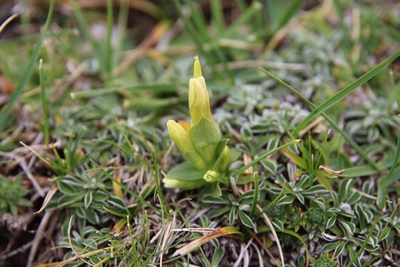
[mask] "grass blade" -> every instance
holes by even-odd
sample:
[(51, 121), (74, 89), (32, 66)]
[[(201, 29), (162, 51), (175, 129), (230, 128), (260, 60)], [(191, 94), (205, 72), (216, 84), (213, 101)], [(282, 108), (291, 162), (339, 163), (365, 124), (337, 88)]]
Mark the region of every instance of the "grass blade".
[(41, 34), (37, 45), (30, 62), (24, 71), (22, 75), (21, 81), (16, 89), (12, 95), (8, 103), (0, 112), (0, 129), (2, 129), (6, 123), (9, 118), (9, 115), (16, 102), (28, 80), (36, 62), (42, 45), (49, 27), (51, 20), (55, 4), (55, 0), (51, 0), (47, 17), (43, 30)]
[(211, 7), (211, 14), (216, 27), (218, 32), (221, 33), (223, 32), (224, 28), (224, 21), (223, 12), (221, 4), (221, 0), (210, 1)]
[(40, 59), (39, 64), (39, 73), (41, 92), (41, 97), (43, 117), (43, 128), (45, 143), (46, 147), (49, 144), (50, 140), (49, 132), (48, 119), (48, 112), (46, 96), (45, 91), (44, 82), (43, 65), (43, 61), (44, 60)]
[(111, 0), (107, 0), (107, 29), (106, 48), (105, 56), (106, 72), (107, 74), (111, 73), (113, 63), (112, 58), (112, 44), (111, 44), (113, 25), (113, 5)]
[(396, 151), (395, 158), (388, 174), (380, 179), (378, 182), (377, 202), (377, 206), (381, 209), (383, 209), (385, 205), (385, 197), (387, 194), (388, 189), (390, 186), (390, 181), (398, 162), (400, 155), (400, 131), (398, 131), (398, 135)]
[(385, 68), (400, 55), (400, 50), (398, 50), (388, 58), (373, 68), (358, 79), (353, 82), (324, 102), (315, 109), (296, 127), (295, 132), (298, 133), (315, 118), (334, 105), (348, 95), (357, 88), (369, 80), (376, 75)]
[[(327, 115), (323, 112), (321, 114), (328, 122), (331, 126), (335, 128), (335, 129), (359, 154), (363, 157), (366, 162), (376, 170), (380, 169), (377, 163), (371, 159), (365, 151), (346, 133)], [(300, 93), (293, 88), (289, 85), (274, 75), (262, 68), (261, 69), (262, 71), (277, 82), (288, 89), (294, 94), (310, 106), (311, 108), (315, 109), (318, 107), (315, 105)]]
[(284, 148), (297, 143), (301, 141), (298, 139), (297, 139), (290, 142), (276, 148), (262, 155), (256, 159), (247, 164), (232, 174), (232, 176), (236, 177), (236, 178), (241, 174), (247, 169), (260, 161), (268, 156), (273, 154), (279, 151)]
[(253, 200), (250, 211), (250, 217), (253, 217), (254, 213), (256, 209), (257, 204), (259, 197), (259, 185), (258, 172), (254, 172), (253, 176), (254, 178), (254, 193)]

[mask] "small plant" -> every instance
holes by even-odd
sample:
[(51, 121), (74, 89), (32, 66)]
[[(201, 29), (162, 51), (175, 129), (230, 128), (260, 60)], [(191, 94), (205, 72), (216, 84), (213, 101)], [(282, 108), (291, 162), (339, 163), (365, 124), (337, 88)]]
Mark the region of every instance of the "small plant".
[(18, 206), (24, 206), (28, 207), (31, 206), (31, 202), (23, 197), (29, 193), (29, 191), (22, 188), (21, 185), (22, 178), (21, 176), (15, 179), (8, 179), (0, 174), (0, 215), (4, 214), (5, 212), (10, 211), (14, 215), (18, 215)]
[[(110, 233), (108, 229), (104, 229), (98, 230), (91, 226), (87, 226), (83, 227), (78, 231), (69, 229), (69, 225), (70, 221), (66, 220), (62, 227), (63, 233), (63, 237), (60, 238), (59, 245), (64, 248), (70, 249), (64, 256), (64, 260), (63, 264), (66, 266), (80, 266), (86, 263), (98, 264), (106, 262), (110, 257), (111, 252), (107, 242), (114, 238)], [(83, 260), (76, 260), (72, 262), (68, 259), (73, 258), (74, 254), (84, 254), (86, 253), (91, 254)], [(71, 233), (67, 232), (71, 231)]]
[(197, 56), (195, 57), (194, 70), (194, 78), (190, 79), (189, 84), (189, 108), (191, 120), (191, 126), (186, 122), (176, 122), (170, 119), (167, 124), (169, 134), (171, 138), (188, 161), (180, 164), (171, 170), (163, 180), (164, 184), (167, 188), (172, 188), (191, 189), (203, 186), (208, 184), (211, 185), (211, 191), (213, 196), (221, 196), (221, 191), (219, 186), (220, 182), (224, 184), (228, 183), (228, 178), (227, 174), (231, 163), (229, 149), (227, 145), (229, 140), (221, 137), (221, 132), (218, 124), (212, 118), (210, 107), (210, 101), (204, 77), (202, 75), (201, 66)]
[(56, 193), (47, 206), (47, 209), (54, 209), (67, 208), (74, 212), (78, 217), (93, 224), (101, 224), (111, 219), (106, 214), (105, 208), (110, 206), (113, 207), (120, 207), (120, 210), (124, 210), (125, 206), (122, 200), (114, 196), (110, 193), (112, 187), (111, 182), (103, 172), (93, 173), (86, 172), (79, 175), (68, 175), (58, 177), (57, 182), (60, 192)]
[(337, 265), (337, 262), (330, 259), (328, 254), (326, 253), (322, 255), (317, 259), (311, 258), (311, 266), (314, 267), (333, 267)]

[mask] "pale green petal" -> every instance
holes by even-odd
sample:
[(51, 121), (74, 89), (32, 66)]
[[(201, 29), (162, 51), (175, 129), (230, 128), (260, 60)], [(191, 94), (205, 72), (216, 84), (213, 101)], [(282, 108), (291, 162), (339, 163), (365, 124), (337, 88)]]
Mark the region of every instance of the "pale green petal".
[(176, 122), (172, 120), (168, 120), (167, 125), (168, 131), (171, 138), (177, 146), (179, 150), (183, 153), (184, 153), (189, 150), (193, 150), (194, 148), (192, 143), (188, 135), (185, 130), (181, 125)]

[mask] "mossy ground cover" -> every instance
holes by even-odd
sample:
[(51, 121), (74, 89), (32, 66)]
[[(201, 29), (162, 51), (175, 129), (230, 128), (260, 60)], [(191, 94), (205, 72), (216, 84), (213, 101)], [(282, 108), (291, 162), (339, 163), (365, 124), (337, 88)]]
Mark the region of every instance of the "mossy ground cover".
[[(400, 261), (400, 130), (400, 67), (400, 5), (394, 1), (352, 1), (348, 0), (294, 1), (111, 1), (10, 1), (0, 2), (0, 135), (0, 265), (7, 266), (283, 266), (398, 266)], [(190, 186), (192, 171), (183, 180), (185, 190), (165, 188), (163, 180), (175, 167), (185, 163), (188, 155), (182, 147), (174, 145), (167, 130), (167, 120), (190, 124), (189, 81), (193, 76), (193, 57), (199, 55), (210, 98), (212, 118), (220, 128), (220, 137), (229, 152), (229, 171), (224, 167), (224, 177), (207, 176), (209, 180)]]

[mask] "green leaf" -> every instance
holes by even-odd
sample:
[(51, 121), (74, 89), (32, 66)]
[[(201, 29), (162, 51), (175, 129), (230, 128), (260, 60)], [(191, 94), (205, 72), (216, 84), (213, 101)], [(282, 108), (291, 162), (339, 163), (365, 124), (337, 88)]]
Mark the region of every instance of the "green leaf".
[(201, 202), (206, 203), (212, 204), (216, 204), (229, 205), (230, 204), (229, 200), (228, 200), (224, 198), (215, 197), (209, 194), (205, 194), (201, 199)]
[(342, 241), (339, 241), (334, 243), (339, 243), (336, 246), (336, 247), (334, 251), (334, 258), (336, 258), (340, 255), (341, 255), (346, 245), (346, 242)]
[(351, 189), (354, 181), (351, 179), (344, 179), (340, 184), (339, 186), (338, 195), (339, 202), (342, 202), (344, 198), (347, 194), (351, 193)]
[(373, 218), (374, 218), (374, 214), (369, 210), (367, 210), (358, 203), (356, 205), (355, 211), (358, 216), (358, 217), (363, 218), (365, 219), (366, 223), (370, 224)]
[(219, 247), (217, 248), (216, 248), (212, 259), (211, 266), (212, 267), (218, 267), (220, 262), (222, 259), (225, 253), (225, 250), (223, 248)]
[(381, 241), (386, 239), (389, 236), (391, 229), (390, 227), (385, 227), (380, 233), (379, 231), (378, 238), (379, 242), (381, 242)]
[(346, 231), (349, 235), (353, 235), (356, 229), (356, 225), (354, 223), (340, 220), (338, 220), (340, 224)]
[(242, 223), (242, 224), (251, 229), (255, 229), (254, 224), (249, 216), (242, 211), (243, 210), (238, 209), (237, 211), (239, 218)]
[(352, 205), (358, 202), (362, 197), (362, 196), (358, 191), (354, 191), (356, 192), (353, 192), (347, 200), (346, 202), (350, 205)]
[(77, 191), (75, 187), (74, 187), (69, 183), (67, 183), (62, 181), (58, 183), (58, 187), (59, 189), (62, 193), (67, 195), (76, 193), (76, 191)]
[(236, 215), (236, 209), (235, 207), (231, 207), (230, 210), (228, 217), (228, 222), (231, 226), (234, 223)]
[(336, 220), (336, 216), (333, 216), (329, 218), (326, 224), (326, 229), (329, 229), (330, 228), (335, 224)]
[[(225, 173), (229, 171), (228, 170), (231, 164), (229, 149), (226, 150), (229, 139), (224, 138), (226, 139), (221, 139), (218, 143), (215, 154), (215, 155), (219, 157), (217, 158), (213, 167), (213, 170), (215, 170), (219, 172), (222, 172), (221, 175), (225, 175)], [(225, 149), (225, 153), (224, 152)]]
[(179, 188), (187, 190), (188, 189), (192, 189), (200, 187), (208, 183), (203, 179), (204, 173), (203, 171), (199, 170), (187, 162), (185, 162), (176, 166), (168, 172), (166, 176), (163, 180), (164, 184), (168, 179), (175, 183), (173, 188)]
[(58, 200), (58, 208), (69, 206), (69, 205), (76, 206), (82, 205), (82, 199), (84, 198), (85, 194), (85, 192), (81, 192), (73, 195), (65, 195), (61, 196)]
[(310, 196), (312, 195), (316, 196), (317, 195), (329, 193), (329, 190), (323, 185), (316, 185), (304, 190), (303, 190), (302, 194), (306, 196)]
[(284, 223), (279, 219), (277, 219), (272, 222), (273, 224), (277, 229), (277, 230), (282, 231), (284, 230)]
[(107, 200), (107, 204), (111, 205), (116, 208), (118, 208), (122, 210), (125, 210), (126, 208), (126, 206), (123, 200), (117, 197), (113, 196), (111, 197), (109, 197), (111, 198)]
[(304, 170), (308, 170), (308, 166), (306, 160), (303, 158), (292, 152), (287, 149), (284, 149), (284, 153), (286, 157), (287, 157), (294, 163), (299, 167)]
[(322, 251), (325, 252), (327, 251), (328, 252), (336, 249), (343, 241), (337, 241), (330, 243), (326, 244), (322, 247)]
[(378, 173), (379, 171), (368, 165), (363, 165), (365, 166), (358, 166), (350, 168), (347, 168), (344, 173), (339, 176), (343, 177), (350, 177), (348, 178), (356, 177), (369, 176)]
[(300, 201), (300, 203), (304, 205), (305, 201), (305, 200), (304, 196), (300, 193), (295, 193), (296, 198)]
[(225, 207), (218, 209), (213, 210), (208, 213), (208, 215), (210, 219), (220, 217), (224, 215), (229, 212), (230, 208), (229, 206), (225, 206)]
[(87, 210), (88, 209), (93, 200), (93, 192), (94, 191), (90, 190), (86, 192), (84, 199), (84, 206)]
[(103, 209), (109, 213), (116, 216), (123, 218), (126, 218), (127, 214), (128, 215), (130, 214), (124, 208), (124, 210), (117, 207), (109, 206), (103, 206)]
[[(189, 135), (192, 142), (196, 150), (200, 155), (204, 155), (203, 159), (211, 158), (212, 160), (221, 136), (219, 125), (215, 121), (211, 120), (211, 121), (203, 117), (200, 121), (191, 127), (189, 131)], [(210, 160), (206, 161), (210, 163)]]
[(110, 197), (110, 195), (102, 191), (97, 190), (93, 192), (93, 200), (97, 202), (102, 202), (106, 200)]
[(272, 174), (276, 174), (278, 169), (278, 165), (276, 161), (272, 159), (265, 159), (261, 161), (261, 164)]
[(169, 171), (166, 177), (171, 177), (184, 180), (191, 181), (195, 181), (203, 178), (204, 173), (201, 170), (197, 169), (192, 165), (186, 162), (177, 165)]
[(214, 197), (220, 197), (222, 194), (222, 192), (220, 188), (219, 182), (215, 182), (217, 183), (213, 183), (209, 185), (210, 189), (210, 194)]
[(276, 203), (277, 205), (288, 204), (292, 204), (293, 200), (294, 202), (295, 196), (291, 195), (287, 195), (279, 199)]
[(275, 149), (279, 146), (279, 142), (281, 137), (281, 135), (272, 135), (268, 142), (267, 146), (266, 151), (271, 151), (269, 150)]
[(252, 175), (245, 174), (247, 175), (242, 175), (237, 178), (236, 184), (239, 185), (243, 185), (248, 183), (253, 182), (254, 179)]
[(360, 260), (355, 252), (355, 251), (352, 246), (353, 245), (349, 244), (347, 246), (347, 250), (349, 254), (350, 259), (352, 263), (351, 265), (349, 264), (348, 266), (353, 266), (353, 264), (357, 267), (361, 267), (361, 265)]

